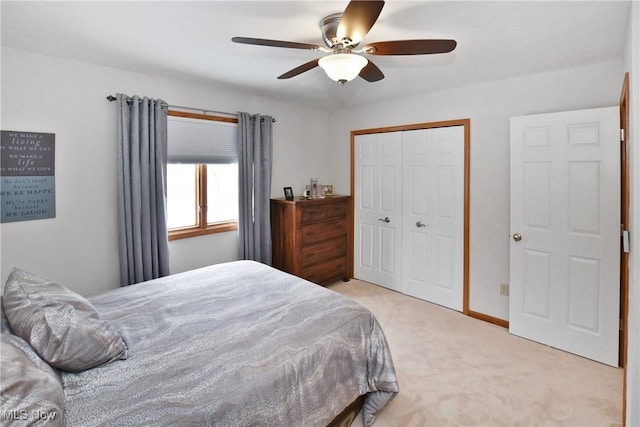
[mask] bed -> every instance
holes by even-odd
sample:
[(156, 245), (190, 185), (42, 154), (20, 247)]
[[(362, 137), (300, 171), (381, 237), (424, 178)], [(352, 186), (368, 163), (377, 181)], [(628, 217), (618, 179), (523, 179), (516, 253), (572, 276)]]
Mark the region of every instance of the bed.
[[(61, 384), (63, 399), (52, 403), (39, 396), (32, 401), (50, 404), (30, 405), (21, 413), (17, 402), (5, 389), (14, 372), (2, 363), (2, 404), (4, 420), (61, 412), (53, 424), (90, 426), (109, 425), (199, 425), (244, 426), (255, 425), (326, 426), (361, 396), (364, 426), (372, 425), (377, 415), (399, 391), (391, 355), (383, 331), (371, 312), (348, 298), (299, 278), (252, 261), (237, 261), (202, 268), (111, 291), (88, 299), (87, 305), (96, 312), (84, 323), (99, 322), (101, 330), (83, 334), (82, 341), (104, 333), (110, 337), (98, 357), (91, 355), (89, 365), (72, 360), (71, 365), (61, 364), (52, 354), (58, 349), (41, 349), (44, 333), (34, 325), (25, 332), (23, 323), (33, 322), (34, 314), (26, 321), (17, 314), (29, 311), (15, 302), (31, 292), (13, 282), (35, 282), (37, 286), (51, 286), (52, 282), (37, 279), (21, 271), (12, 271), (4, 292), (3, 305), (13, 334), (3, 332), (3, 359), (9, 360), (5, 354), (5, 338), (14, 339), (11, 335), (23, 336), (47, 363), (38, 362), (42, 367), (53, 366), (52, 382)], [(94, 343), (65, 345), (89, 349)], [(33, 304), (40, 311), (41, 301)]]

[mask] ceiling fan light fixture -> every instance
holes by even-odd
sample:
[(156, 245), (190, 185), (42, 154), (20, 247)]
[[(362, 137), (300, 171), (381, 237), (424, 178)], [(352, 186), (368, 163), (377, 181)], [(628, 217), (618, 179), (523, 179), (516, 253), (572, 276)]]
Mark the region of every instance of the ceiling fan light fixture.
[(320, 67), (324, 69), (329, 78), (342, 84), (343, 85), (348, 81), (355, 79), (363, 68), (368, 64), (368, 60), (365, 58), (359, 55), (348, 53), (336, 53), (320, 58), (318, 63)]
[(319, 52), (332, 53), (324, 57), (309, 61), (280, 75), (277, 79), (288, 79), (320, 66), (331, 79), (343, 85), (359, 76), (367, 82), (378, 82), (386, 77), (376, 65), (361, 54), (372, 55), (422, 55), (446, 53), (453, 51), (457, 45), (456, 40), (432, 39), (418, 39), (385, 41), (370, 43), (360, 49), (356, 48), (376, 22), (385, 4), (385, 0), (350, 0), (344, 12), (328, 15), (319, 22), (324, 42), (327, 47), (306, 43), (244, 37), (233, 37), (232, 41), (236, 43), (308, 50)]

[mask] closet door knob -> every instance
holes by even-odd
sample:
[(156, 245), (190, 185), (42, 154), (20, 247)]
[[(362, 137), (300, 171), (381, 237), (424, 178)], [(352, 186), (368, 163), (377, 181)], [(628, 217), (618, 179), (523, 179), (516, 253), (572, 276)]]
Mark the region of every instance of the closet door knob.
[(428, 226), (420, 221), (419, 220), (416, 224), (416, 227), (420, 228), (425, 227), (426, 227)]
[(383, 218), (385, 219), (377, 219), (380, 221), (387, 223), (391, 222), (390, 218), (388, 217)]
[(522, 238), (521, 234), (517, 233), (516, 232), (513, 236), (513, 240), (517, 242), (521, 241), (522, 239)]

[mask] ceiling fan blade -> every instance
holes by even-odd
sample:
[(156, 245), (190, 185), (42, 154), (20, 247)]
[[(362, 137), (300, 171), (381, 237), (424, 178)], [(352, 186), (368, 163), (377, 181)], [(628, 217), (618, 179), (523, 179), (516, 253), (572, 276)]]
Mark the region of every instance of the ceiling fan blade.
[(318, 66), (319, 59), (315, 59), (308, 62), (289, 71), (279, 76), (278, 79), (288, 79), (310, 70)]
[(236, 43), (248, 44), (255, 45), (276, 47), (301, 49), (310, 50), (317, 50), (322, 48), (317, 45), (303, 43), (284, 41), (265, 39), (256, 38), (238, 37), (233, 37), (231, 40)]
[(436, 39), (430, 40), (426, 39), (424, 40), (405, 40), (377, 42), (369, 44), (363, 48), (366, 53), (376, 55), (417, 55), (428, 54), (447, 53), (452, 51), (456, 48), (457, 44), (456, 40), (440, 39)]
[(381, 70), (372, 62), (369, 60), (368, 64), (363, 68), (359, 74), (359, 76), (369, 82), (375, 82), (381, 80), (385, 77)]
[(337, 32), (337, 38), (340, 40), (347, 38), (351, 40), (351, 45), (356, 46), (365, 36), (370, 30), (376, 21), (383, 8), (385, 2), (380, 0), (364, 1), (366, 0), (352, 0), (347, 6), (342, 16)]

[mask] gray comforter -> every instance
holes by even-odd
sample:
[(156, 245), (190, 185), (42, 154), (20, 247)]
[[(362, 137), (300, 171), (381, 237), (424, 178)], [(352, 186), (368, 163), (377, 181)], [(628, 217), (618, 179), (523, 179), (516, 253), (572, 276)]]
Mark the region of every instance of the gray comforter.
[(103, 318), (115, 320), (121, 328), (129, 346), (129, 358), (79, 373), (62, 373), (66, 399), (65, 420), (66, 425), (226, 425), (236, 426), (261, 425), (324, 426), (360, 395), (366, 394), (363, 412), (365, 425), (370, 425), (378, 412), (397, 394), (398, 387), (392, 360), (384, 334), (373, 314), (353, 301), (334, 292), (258, 263), (246, 260), (203, 268), (112, 291), (90, 299)]

